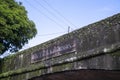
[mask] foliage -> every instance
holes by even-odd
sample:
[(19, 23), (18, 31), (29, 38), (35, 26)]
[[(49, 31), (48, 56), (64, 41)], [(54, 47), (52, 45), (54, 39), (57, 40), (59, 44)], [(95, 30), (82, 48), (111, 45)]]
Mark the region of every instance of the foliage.
[(37, 32), (37, 30), (36, 30), (34, 22), (30, 20), (29, 19), (27, 16), (27, 12), (24, 7), (20, 4), (19, 4), (13, 0), (0, 0), (0, 54), (3, 54), (4, 52), (9, 50), (11, 52), (15, 52), (22, 48), (27, 42), (28, 44), (28, 40), (29, 40), (35, 36)]

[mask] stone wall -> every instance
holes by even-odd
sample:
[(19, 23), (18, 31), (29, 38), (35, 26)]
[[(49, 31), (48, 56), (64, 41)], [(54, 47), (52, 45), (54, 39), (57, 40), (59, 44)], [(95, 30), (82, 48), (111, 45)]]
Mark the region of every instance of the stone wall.
[(102, 70), (87, 70), (83, 69), (85, 70), (76, 70), (66, 71), (54, 73), (46, 75), (41, 76), (39, 77), (40, 76), (29, 79), (31, 80), (120, 80), (120, 75), (119, 77), (120, 73), (119, 71), (110, 71), (106, 70), (108, 71)]
[[(44, 75), (45, 74), (57, 72), (66, 70), (87, 69), (95, 69), (114, 70), (120, 70), (120, 46), (120, 14), (117, 14), (113, 16), (100, 21), (89, 25), (77, 30), (54, 39), (44, 43), (18, 53), (13, 55), (11, 55), (1, 60), (0, 63), (1, 67), (0, 71), (0, 80), (26, 80), (36, 76)], [(63, 46), (60, 44), (65, 44), (71, 40), (72, 40), (75, 39), (76, 43), (75, 41), (76, 45), (75, 50), (67, 51), (62, 52), (62, 54), (55, 56), (50, 57), (46, 57), (34, 62), (32, 62), (32, 55), (36, 53), (37, 53), (38, 55), (41, 50), (45, 51), (53, 51), (54, 49), (51, 49), (51, 45), (53, 48), (56, 46)]]

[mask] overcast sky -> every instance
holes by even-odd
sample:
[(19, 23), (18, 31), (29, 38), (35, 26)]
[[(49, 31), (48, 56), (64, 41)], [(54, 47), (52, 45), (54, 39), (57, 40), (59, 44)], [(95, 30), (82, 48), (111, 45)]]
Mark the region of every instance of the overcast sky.
[(120, 0), (15, 0), (24, 3), (21, 5), (25, 6), (26, 10), (28, 11), (28, 15), (29, 19), (34, 21), (35, 22), (38, 33), (34, 39), (30, 40), (28, 44), (24, 46), (24, 49), (34, 46), (49, 40), (64, 34), (68, 32), (68, 26), (70, 26), (70, 31), (72, 31), (76, 29), (78, 29), (87, 25), (95, 22), (113, 15), (120, 12)]

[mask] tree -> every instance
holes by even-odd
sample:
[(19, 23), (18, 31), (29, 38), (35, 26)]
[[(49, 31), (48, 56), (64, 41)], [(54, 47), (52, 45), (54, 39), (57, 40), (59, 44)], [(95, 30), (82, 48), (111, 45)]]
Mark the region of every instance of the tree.
[(37, 31), (35, 27), (35, 25), (33, 21), (29, 20), (28, 15), (27, 17), (27, 12), (24, 7), (20, 4), (16, 2), (13, 0), (0, 0), (0, 54), (2, 54), (7, 51), (9, 50), (11, 52), (15, 52), (22, 48), (26, 43), (36, 35)]

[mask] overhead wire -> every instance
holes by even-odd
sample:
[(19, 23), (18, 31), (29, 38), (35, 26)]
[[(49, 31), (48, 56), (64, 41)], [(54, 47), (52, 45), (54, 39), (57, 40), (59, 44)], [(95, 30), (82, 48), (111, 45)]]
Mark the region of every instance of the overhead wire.
[(28, 4), (33, 8), (37, 10), (35, 11), (37, 11), (44, 16), (56, 24), (61, 28), (65, 30), (65, 28), (60, 24), (50, 17), (48, 16), (39, 9), (30, 3), (28, 2), (30, 1), (25, 0), (27, 3)]
[[(65, 30), (65, 28), (60, 24), (50, 17), (48, 16), (35, 6), (30, 3), (29, 1), (25, 0), (28, 5), (34, 9), (47, 18), (56, 24), (60, 27)], [(59, 32), (46, 34), (36, 35), (37, 37), (48, 36), (55, 35), (63, 33), (66, 33), (66, 31), (62, 32)], [(26, 45), (25, 48), (30, 48), (30, 46), (28, 45)], [(46, 9), (47, 11), (47, 8)], [(52, 13), (51, 12), (51, 14), (52, 14)]]
[(60, 15), (58, 16), (60, 16), (65, 20), (72, 25), (74, 26), (72, 27), (79, 28), (69, 20), (64, 16), (56, 9), (51, 6), (46, 0), (43, 0), (50, 8), (58, 14)]
[(36, 35), (39, 36), (46, 36), (55, 35), (63, 33), (65, 33), (65, 31), (63, 32), (58, 32), (54, 33), (44, 34)]
[(49, 13), (53, 16), (58, 20), (65, 24), (65, 25), (69, 26), (71, 25), (69, 25), (57, 16), (55, 15), (57, 14), (55, 14), (43, 5), (38, 1), (36, 0), (33, 2), (35, 2), (41, 6), (43, 8)]

